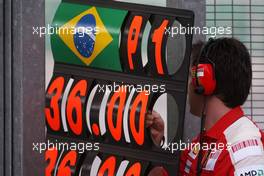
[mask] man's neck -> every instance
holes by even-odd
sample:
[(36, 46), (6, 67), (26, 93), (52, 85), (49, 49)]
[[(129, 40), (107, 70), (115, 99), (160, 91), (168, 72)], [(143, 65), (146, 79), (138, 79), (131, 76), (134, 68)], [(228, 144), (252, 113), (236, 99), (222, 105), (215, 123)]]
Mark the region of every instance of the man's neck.
[(231, 109), (226, 106), (221, 100), (214, 96), (212, 97), (210, 97), (207, 99), (206, 112), (205, 129), (207, 130), (214, 126), (216, 122), (228, 112), (231, 110)]

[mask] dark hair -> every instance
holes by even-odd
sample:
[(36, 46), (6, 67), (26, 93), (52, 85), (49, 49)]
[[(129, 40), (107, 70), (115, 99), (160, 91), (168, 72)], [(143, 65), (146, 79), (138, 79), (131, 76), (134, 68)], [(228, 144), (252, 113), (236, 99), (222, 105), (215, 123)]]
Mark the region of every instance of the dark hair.
[(202, 47), (206, 44), (202, 41), (200, 39), (198, 42), (193, 44), (192, 46), (191, 59), (191, 64), (192, 66), (197, 64), (196, 63), (198, 60), (198, 56), (199, 58), (201, 54), (201, 50), (204, 48)]
[(252, 69), (250, 55), (247, 49), (243, 43), (234, 38), (220, 38), (216, 39), (210, 40), (205, 44), (200, 55), (200, 56), (194, 58), (193, 62), (194, 66), (197, 62), (196, 58), (200, 58), (199, 63), (208, 63), (208, 58), (214, 63), (215, 67), (215, 76), (217, 84), (214, 94), (224, 102), (227, 107), (233, 108), (238, 106), (243, 105), (247, 98), (250, 90), (252, 79)]

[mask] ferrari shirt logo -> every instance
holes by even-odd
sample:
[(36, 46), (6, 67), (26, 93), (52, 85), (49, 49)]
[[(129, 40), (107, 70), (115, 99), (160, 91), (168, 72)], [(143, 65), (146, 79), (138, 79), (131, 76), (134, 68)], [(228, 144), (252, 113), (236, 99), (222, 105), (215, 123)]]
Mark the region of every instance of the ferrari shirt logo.
[(88, 10), (83, 12), (69, 21), (67, 23), (60, 27), (59, 31), (59, 35), (62, 40), (72, 51), (79, 59), (87, 65), (91, 64), (94, 59), (110, 44), (113, 39), (109, 32), (108, 32), (99, 15), (95, 7), (93, 7)]
[(195, 145), (189, 153), (189, 156), (193, 159), (195, 159), (197, 156), (199, 152), (199, 146), (197, 145)]

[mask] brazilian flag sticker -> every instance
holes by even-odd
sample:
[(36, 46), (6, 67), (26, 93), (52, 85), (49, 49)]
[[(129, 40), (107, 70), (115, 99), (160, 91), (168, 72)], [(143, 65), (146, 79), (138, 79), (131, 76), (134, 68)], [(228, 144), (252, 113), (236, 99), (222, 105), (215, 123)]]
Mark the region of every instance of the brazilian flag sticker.
[(127, 11), (121, 10), (102, 8), (94, 7), (86, 5), (80, 5), (68, 3), (61, 3), (54, 18), (52, 26), (56, 28), (56, 33), (51, 36), (51, 40), (52, 50), (55, 62), (68, 63), (68, 64), (83, 65), (98, 68), (119, 71), (121, 71), (121, 67), (119, 55), (119, 38), (123, 22), (127, 14)]

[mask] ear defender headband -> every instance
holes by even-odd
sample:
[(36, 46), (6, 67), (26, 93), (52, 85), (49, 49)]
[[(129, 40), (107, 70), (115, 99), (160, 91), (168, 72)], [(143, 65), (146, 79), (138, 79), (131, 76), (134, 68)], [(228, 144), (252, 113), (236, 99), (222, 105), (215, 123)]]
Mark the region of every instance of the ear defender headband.
[[(214, 39), (209, 39), (209, 41), (205, 45), (200, 53), (200, 55), (195, 66), (192, 67), (192, 83), (195, 89), (195, 91), (197, 94), (204, 95), (212, 95), (214, 92), (216, 87), (215, 70), (215, 65), (212, 61), (208, 56), (211, 48), (215, 41)], [(200, 63), (200, 59), (201, 59), (204, 61), (205, 59), (206, 63)]]

